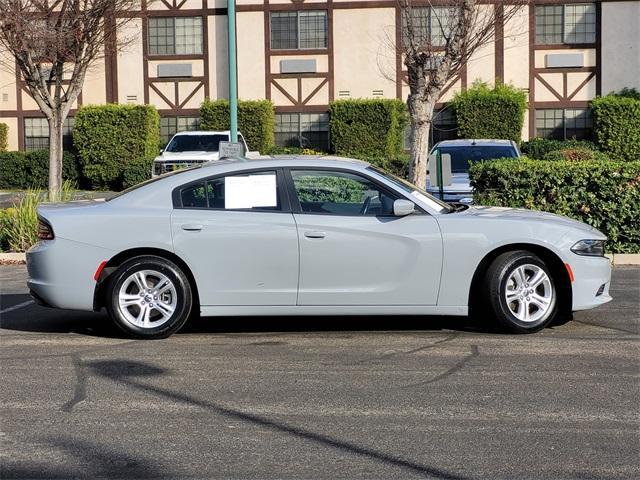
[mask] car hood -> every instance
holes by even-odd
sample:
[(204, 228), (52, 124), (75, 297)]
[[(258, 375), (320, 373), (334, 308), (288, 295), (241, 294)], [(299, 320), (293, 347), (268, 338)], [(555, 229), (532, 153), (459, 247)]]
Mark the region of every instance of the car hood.
[[(451, 185), (444, 186), (442, 191), (447, 192), (472, 193), (473, 189), (470, 184), (468, 172), (453, 172)], [(438, 191), (438, 187), (432, 186), (429, 176), (427, 179), (426, 188), (428, 192)]]
[(156, 157), (154, 161), (173, 161), (178, 160), (183, 161), (187, 160), (196, 161), (210, 161), (219, 159), (219, 152), (213, 152), (195, 151), (191, 152), (185, 151), (187, 152), (163, 152), (160, 156)]
[(473, 216), (477, 218), (483, 218), (517, 220), (521, 220), (529, 222), (536, 222), (553, 223), (559, 226), (581, 231), (592, 234), (596, 233), (604, 238), (603, 234), (593, 227), (582, 222), (566, 217), (546, 212), (532, 210), (501, 207), (479, 206), (472, 206), (459, 213), (462, 215)]

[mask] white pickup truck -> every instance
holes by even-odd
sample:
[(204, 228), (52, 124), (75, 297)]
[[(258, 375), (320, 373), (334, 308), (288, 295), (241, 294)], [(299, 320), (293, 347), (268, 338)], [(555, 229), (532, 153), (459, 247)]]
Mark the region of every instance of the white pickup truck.
[[(184, 168), (194, 165), (219, 160), (219, 142), (230, 141), (230, 131), (226, 131), (189, 131), (179, 132), (174, 135), (166, 146), (154, 160), (152, 172), (153, 177), (182, 168)], [(250, 152), (244, 138), (241, 133), (238, 133), (238, 140), (244, 147), (245, 156), (254, 156), (260, 154), (257, 152)]]

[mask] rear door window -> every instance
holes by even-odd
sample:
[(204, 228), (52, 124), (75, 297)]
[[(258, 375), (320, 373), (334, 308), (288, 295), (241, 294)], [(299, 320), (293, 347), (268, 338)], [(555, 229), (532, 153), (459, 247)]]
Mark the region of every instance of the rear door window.
[(230, 175), (218, 177), (182, 187), (179, 194), (181, 208), (202, 208), (224, 210), (246, 210), (281, 211), (280, 190), (278, 184), (277, 172), (273, 170)]

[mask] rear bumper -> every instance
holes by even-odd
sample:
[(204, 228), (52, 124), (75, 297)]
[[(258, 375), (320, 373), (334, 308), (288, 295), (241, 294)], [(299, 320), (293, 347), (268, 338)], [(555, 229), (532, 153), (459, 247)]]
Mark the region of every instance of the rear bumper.
[(610, 260), (605, 257), (592, 257), (573, 255), (569, 263), (574, 275), (574, 281), (572, 285), (573, 300), (572, 307), (572, 311), (577, 311), (591, 309), (604, 304), (612, 300), (609, 291), (612, 269)]
[(102, 261), (110, 259), (116, 253), (109, 250), (64, 239), (57, 238), (50, 241), (39, 242), (26, 253), (26, 259), (28, 274), (27, 285), (33, 297), (38, 303), (55, 308), (92, 311), (94, 292), (96, 283), (93, 276), (98, 266)]

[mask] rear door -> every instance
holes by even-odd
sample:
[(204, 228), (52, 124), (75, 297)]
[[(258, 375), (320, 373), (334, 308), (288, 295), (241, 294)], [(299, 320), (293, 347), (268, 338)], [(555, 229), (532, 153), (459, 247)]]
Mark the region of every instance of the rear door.
[(393, 202), (402, 196), (366, 176), (352, 171), (328, 169), (291, 168), (288, 179), (300, 241), (300, 272), (298, 305), (436, 305), (442, 262), (442, 244), (440, 231), (436, 220), (427, 213), (421, 212), (403, 217), (393, 216)]
[(296, 227), (282, 183), (282, 171), (278, 169), (265, 169), (219, 176), (190, 183), (176, 189), (173, 194), (174, 208), (171, 219), (174, 248), (177, 255), (186, 261), (196, 278), (202, 305), (295, 305), (298, 285), (298, 241)]

